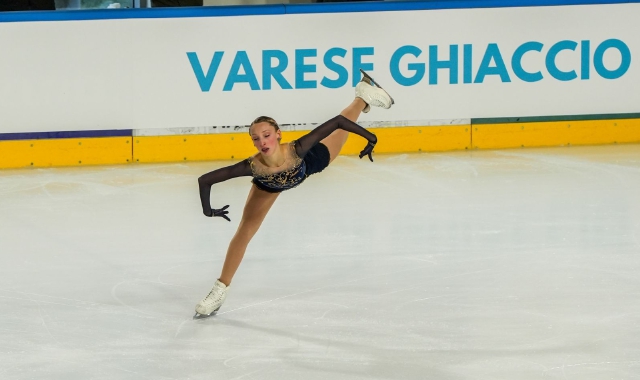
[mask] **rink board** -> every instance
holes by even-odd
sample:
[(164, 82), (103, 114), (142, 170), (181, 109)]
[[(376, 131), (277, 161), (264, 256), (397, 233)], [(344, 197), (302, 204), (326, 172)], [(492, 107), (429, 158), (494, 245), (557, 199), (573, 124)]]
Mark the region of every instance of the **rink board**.
[[(147, 163), (152, 162), (169, 162), (211, 160), (231, 160), (245, 158), (257, 153), (248, 135), (244, 133), (230, 133), (227, 134), (189, 135), (183, 136), (142, 136), (134, 138), (133, 162)], [(378, 136), (379, 141), (376, 147), (376, 153), (403, 153), (458, 150), (470, 148), (470, 125), (457, 125), (455, 126), (431, 126), (380, 128), (370, 128), (369, 130)], [(357, 155), (366, 145), (366, 141), (359, 136), (351, 135), (340, 154)], [(283, 142), (294, 140), (304, 135), (308, 131), (291, 131), (283, 133)]]
[(583, 145), (629, 143), (640, 143), (640, 119), (618, 119), (613, 120), (560, 121), (548, 122), (513, 123), (493, 124), (474, 124), (472, 131), (472, 144), (474, 149), (493, 149), (523, 147), (538, 147)]
[(0, 168), (50, 167), (71, 166), (125, 164), (131, 162), (132, 152), (131, 137), (101, 137), (97, 138), (73, 138), (0, 141)]
[[(256, 152), (247, 133), (227, 133), (161, 136), (145, 136), (20, 140), (0, 141), (0, 169), (38, 167), (97, 165), (218, 160), (237, 160), (251, 156)], [(640, 118), (628, 119), (618, 119), (501, 123), (374, 128), (369, 128), (379, 139), (375, 152), (379, 154), (388, 154), (450, 151), (472, 149), (494, 149), (634, 143), (640, 143)], [(357, 155), (367, 143), (360, 136), (351, 135), (340, 154)], [(294, 140), (304, 135), (308, 131), (284, 131), (283, 142)]]
[(256, 152), (248, 135), (235, 133), (228, 134), (217, 134), (177, 136), (140, 136), (134, 138), (133, 162), (147, 163), (152, 162), (169, 162), (215, 160), (230, 160), (247, 157)]
[[(11, 168), (243, 159), (256, 153), (247, 133), (248, 115), (272, 115), (283, 125), (283, 142), (292, 140), (307, 132), (299, 126), (317, 126), (350, 102), (362, 68), (368, 71), (390, 91), (397, 102), (393, 108), (360, 115), (359, 123), (379, 136), (376, 154), (626, 143), (640, 143), (640, 113), (636, 87), (640, 80), (640, 25), (636, 22), (640, 1), (604, 0), (511, 0), (455, 1), (443, 0), (249, 6), (32, 12), (5, 12), (0, 15), (0, 47), (7, 51), (0, 63), (0, 116), (0, 168)], [(357, 155), (365, 145), (362, 138), (351, 135), (341, 153)], [(376, 24), (376, 35), (390, 38), (364, 38), (353, 30), (366, 30)], [(256, 21), (271, 27), (254, 32)]]

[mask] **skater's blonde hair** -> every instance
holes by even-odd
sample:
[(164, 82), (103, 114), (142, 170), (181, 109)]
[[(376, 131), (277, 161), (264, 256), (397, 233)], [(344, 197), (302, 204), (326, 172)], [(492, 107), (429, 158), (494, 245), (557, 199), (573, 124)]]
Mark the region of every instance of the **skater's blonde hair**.
[[(280, 131), (279, 125), (278, 124), (273, 118), (266, 116), (261, 116), (257, 118), (251, 123), (249, 130), (249, 134), (251, 134), (251, 127), (252, 127), (256, 124), (262, 123), (264, 122), (274, 127), (276, 132)], [(278, 138), (279, 142), (281, 138)]]
[(257, 118), (251, 123), (250, 128), (254, 125), (256, 124), (265, 122), (269, 124), (274, 127), (276, 131), (280, 130), (280, 129), (277, 122), (272, 118), (267, 116), (261, 116)]

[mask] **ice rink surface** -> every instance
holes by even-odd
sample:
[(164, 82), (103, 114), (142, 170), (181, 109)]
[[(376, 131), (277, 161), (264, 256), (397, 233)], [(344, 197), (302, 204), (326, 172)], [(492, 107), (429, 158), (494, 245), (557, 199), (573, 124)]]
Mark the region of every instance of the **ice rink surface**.
[(485, 151), (376, 156), (374, 164), (354, 157), (340, 157), (326, 171), (308, 179), (302, 186), (282, 194), (249, 248), (219, 315), (205, 320), (192, 320), (195, 304), (209, 291), (220, 271), (228, 243), (238, 225), (250, 184), (248, 176), (213, 186), (212, 206), (228, 205), (232, 222), (202, 216), (196, 177), (232, 162), (218, 162), (0, 171), (0, 379), (136, 379), (430, 379), (439, 380), (640, 379), (640, 145)]

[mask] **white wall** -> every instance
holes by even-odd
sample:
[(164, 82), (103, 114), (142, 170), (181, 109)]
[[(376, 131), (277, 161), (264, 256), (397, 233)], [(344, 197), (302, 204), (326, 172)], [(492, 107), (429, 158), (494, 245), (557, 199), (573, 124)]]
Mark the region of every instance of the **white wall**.
[[(0, 49), (4, 52), (0, 72), (0, 133), (15, 132), (196, 127), (245, 124), (256, 115), (269, 114), (283, 123), (319, 122), (335, 114), (353, 97), (353, 77), (360, 77), (353, 65), (359, 51), (365, 67), (396, 98), (397, 105), (387, 112), (366, 114), (363, 120), (414, 120), (619, 113), (639, 112), (640, 96), (637, 90), (639, 82), (640, 24), (636, 22), (640, 4), (512, 8), (219, 17), (0, 23)], [(598, 45), (614, 39), (628, 49), (630, 62), (624, 72), (613, 80), (603, 77), (596, 67)], [(289, 61), (281, 76), (294, 88), (285, 89), (271, 76), (271, 88), (266, 90), (267, 81), (263, 80), (263, 55), (273, 50)], [(457, 83), (451, 83), (451, 69), (437, 69), (437, 84), (429, 78), (430, 56), (446, 62), (452, 45), (458, 53)], [(543, 75), (540, 81), (528, 82), (518, 77), (511, 58), (532, 40), (541, 43), (541, 51), (527, 51), (518, 61), (526, 72)], [(622, 65), (624, 57), (614, 45), (598, 58), (607, 74)], [(216, 52), (223, 55), (209, 89), (205, 80), (197, 81), (197, 71), (205, 78)], [(558, 71), (578, 76), (568, 81), (556, 79), (549, 70), (548, 56)], [(553, 53), (553, 47), (562, 41), (574, 41), (577, 47)], [(422, 79), (409, 84), (406, 79), (415, 75), (415, 68), (426, 70)], [(321, 84), (339, 78), (341, 72), (345, 79), (334, 89)], [(334, 55), (328, 65), (324, 54), (344, 50), (344, 56)], [(504, 61), (503, 70), (497, 70), (496, 49)], [(588, 41), (590, 51), (583, 55), (584, 41)], [(198, 58), (192, 63), (186, 53)], [(229, 78), (243, 79), (247, 80), (234, 83)], [(437, 46), (437, 56), (429, 54)], [(405, 51), (400, 60), (393, 57)], [(245, 75), (248, 68), (255, 76)], [(420, 56), (410, 54), (420, 49)]]

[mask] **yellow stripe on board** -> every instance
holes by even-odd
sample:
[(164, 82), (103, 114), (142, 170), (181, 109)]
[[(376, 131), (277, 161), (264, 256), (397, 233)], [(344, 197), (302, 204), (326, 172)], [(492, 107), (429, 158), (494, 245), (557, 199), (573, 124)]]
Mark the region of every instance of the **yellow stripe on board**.
[[(223, 134), (123, 137), (115, 137), (0, 141), (0, 169), (9, 168), (94, 165), (122, 164), (132, 162), (146, 163), (215, 160), (241, 160), (256, 153), (249, 135), (244, 133)], [(566, 121), (493, 124), (430, 126), (375, 128), (369, 129), (379, 137), (374, 153), (434, 152), (471, 149), (498, 149), (503, 148), (606, 144), (617, 143), (640, 143), (640, 119), (617, 119), (612, 120)], [(366, 146), (366, 140), (351, 134), (341, 153), (348, 155), (356, 155)], [(283, 142), (299, 138), (309, 131), (283, 132)]]
[(640, 119), (618, 119), (612, 120), (568, 121), (494, 124), (487, 124), (473, 125), (472, 140), (474, 149), (492, 149), (522, 147), (534, 147), (580, 145), (587, 145), (640, 142)]
[[(375, 148), (375, 153), (400, 153), (423, 152), (434, 152), (469, 149), (471, 144), (470, 137), (470, 125), (455, 125), (453, 126), (432, 126), (410, 127), (376, 128), (369, 129), (372, 133), (376, 134), (378, 141)], [(350, 136), (340, 154), (353, 155), (357, 155), (366, 145), (366, 140), (358, 136)]]
[[(146, 136), (134, 137), (134, 162), (144, 163), (215, 160), (238, 160), (250, 157), (257, 152), (249, 135), (242, 133), (230, 133), (228, 134), (188, 135), (174, 136)], [(283, 142), (298, 138), (307, 132), (287, 132), (283, 133)]]
[(131, 137), (101, 137), (95, 138), (51, 139), (0, 141), (0, 168), (48, 167), (57, 166), (109, 165), (114, 164), (125, 164), (130, 162), (132, 157), (132, 150)]
[(240, 133), (232, 133), (228, 134), (189, 135), (171, 136), (146, 136), (134, 137), (134, 162), (145, 163), (214, 160), (227, 160), (242, 159), (250, 156), (256, 152), (248, 134)]
[[(231, 133), (226, 134), (168, 136), (134, 137), (134, 162), (144, 163), (213, 160), (237, 160), (246, 158), (257, 153), (248, 134)], [(394, 128), (374, 128), (369, 130), (378, 136), (378, 143), (375, 149), (375, 153), (401, 153), (457, 150), (470, 149), (470, 125), (465, 125), (447, 126), (402, 127)], [(340, 154), (357, 155), (366, 145), (366, 140), (358, 136), (351, 136)], [(301, 137), (309, 131), (283, 132), (283, 142), (290, 141)]]

